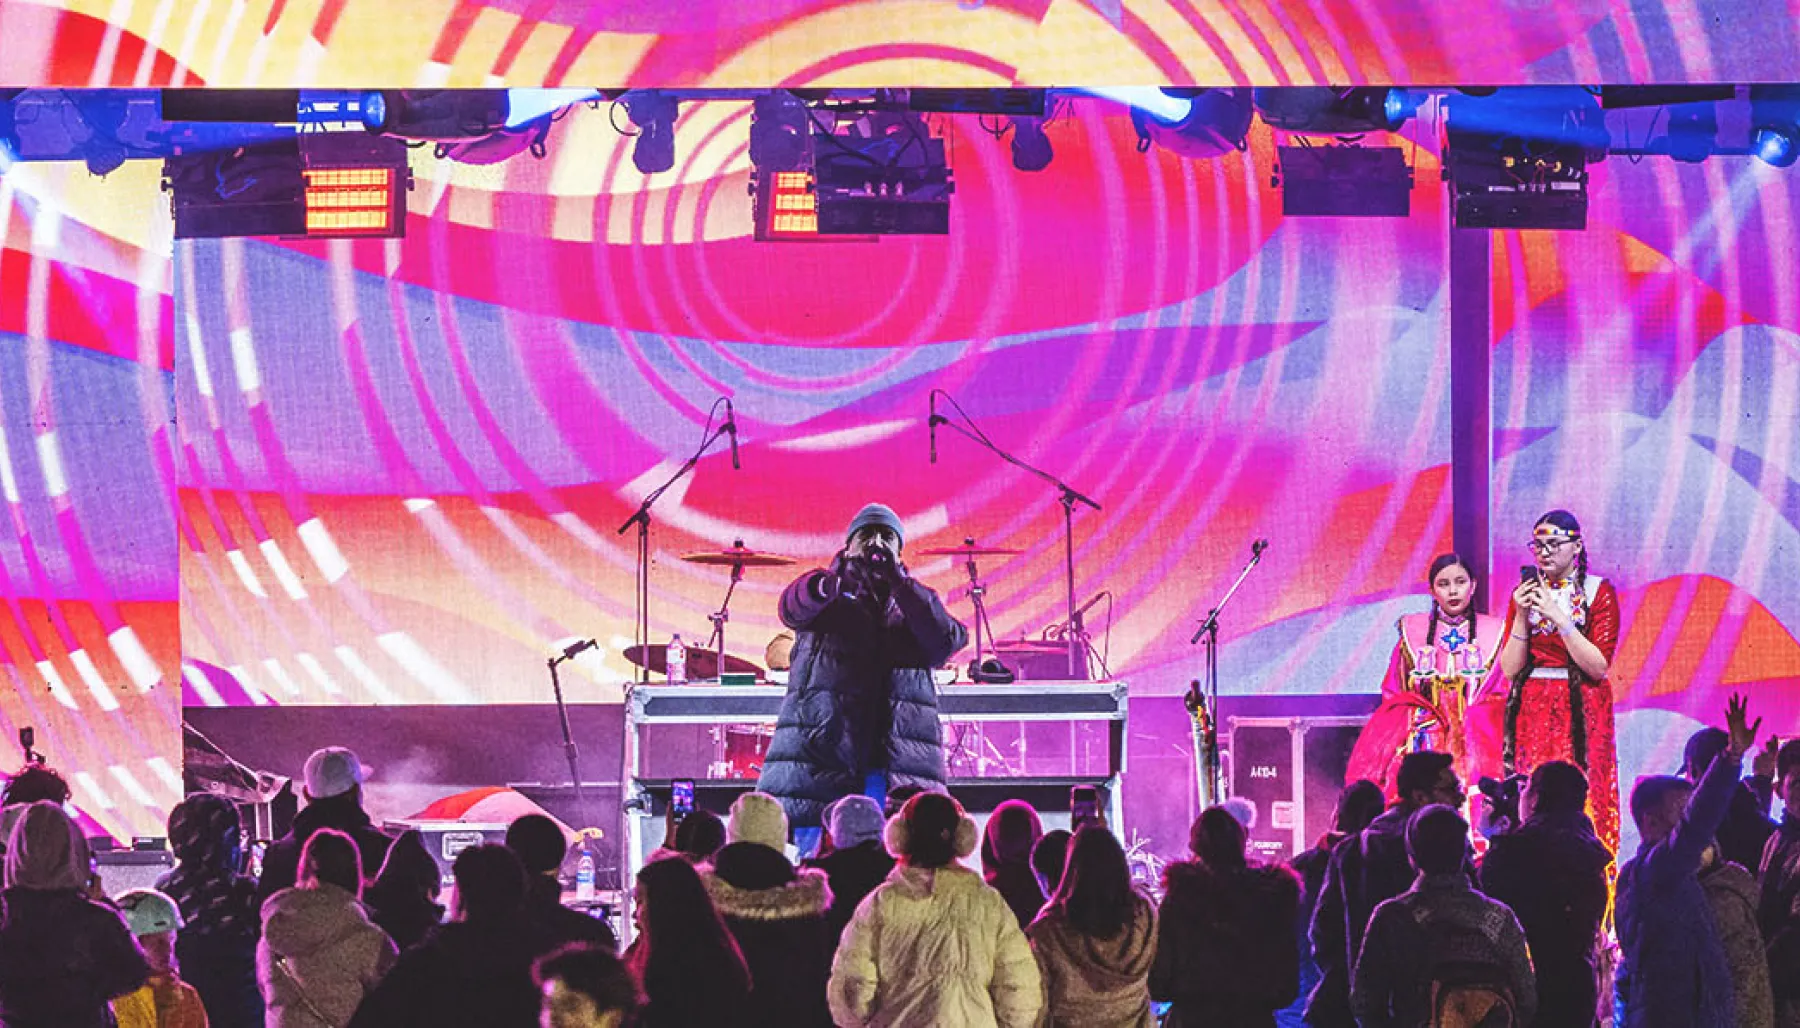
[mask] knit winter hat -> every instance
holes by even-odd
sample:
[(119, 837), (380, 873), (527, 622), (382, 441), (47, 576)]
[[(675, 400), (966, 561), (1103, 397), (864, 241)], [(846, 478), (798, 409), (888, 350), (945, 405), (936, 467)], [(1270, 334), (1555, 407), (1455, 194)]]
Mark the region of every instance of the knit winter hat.
[(904, 548), (905, 536), (901, 522), (897, 514), (889, 507), (880, 503), (870, 503), (861, 509), (853, 519), (846, 531), (846, 541), (861, 528), (872, 525), (882, 526), (891, 530), (900, 541), (900, 546)]
[(882, 808), (870, 797), (860, 794), (853, 794), (841, 798), (827, 807), (824, 819), (834, 846), (839, 849), (847, 849), (868, 841), (881, 839), (885, 822)]
[(787, 817), (779, 801), (769, 794), (751, 791), (738, 798), (730, 807), (727, 834), (730, 843), (744, 842), (757, 844), (784, 853), (788, 834)]

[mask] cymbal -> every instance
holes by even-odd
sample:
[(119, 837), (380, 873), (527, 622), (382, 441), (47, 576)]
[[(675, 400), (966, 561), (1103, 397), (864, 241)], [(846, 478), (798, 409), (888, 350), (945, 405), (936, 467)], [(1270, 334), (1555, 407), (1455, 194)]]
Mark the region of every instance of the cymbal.
[(1018, 549), (986, 546), (976, 546), (971, 541), (959, 546), (934, 548), (918, 551), (919, 556), (943, 556), (969, 558), (984, 556), (997, 556), (1016, 555), (1024, 552)]
[(683, 554), (680, 559), (686, 562), (712, 566), (774, 567), (793, 565), (796, 559), (787, 556), (745, 548), (740, 544), (720, 551), (705, 551)]
[[(717, 679), (720, 674), (719, 661), (715, 651), (690, 647), (686, 652), (687, 678), (691, 681)], [(667, 651), (665, 646), (632, 646), (623, 651), (624, 658), (631, 663), (659, 674), (667, 674)], [(763, 674), (759, 666), (741, 658), (725, 655), (723, 673), (734, 674)]]

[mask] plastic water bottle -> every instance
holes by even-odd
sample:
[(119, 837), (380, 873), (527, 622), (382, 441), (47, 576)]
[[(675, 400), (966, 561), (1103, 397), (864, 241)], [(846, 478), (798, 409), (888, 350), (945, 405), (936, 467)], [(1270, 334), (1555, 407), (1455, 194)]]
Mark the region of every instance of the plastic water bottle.
[(676, 632), (666, 649), (666, 679), (669, 684), (685, 684), (687, 680), (686, 657), (687, 652), (680, 635)]
[(577, 865), (576, 874), (576, 901), (581, 902), (593, 901), (595, 892), (596, 865), (593, 855), (584, 842), (582, 852)]

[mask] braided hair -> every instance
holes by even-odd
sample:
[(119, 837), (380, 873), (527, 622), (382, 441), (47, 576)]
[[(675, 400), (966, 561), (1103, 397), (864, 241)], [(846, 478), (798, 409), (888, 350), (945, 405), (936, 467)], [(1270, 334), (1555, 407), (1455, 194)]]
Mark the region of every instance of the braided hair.
[[(1582, 689), (1585, 677), (1572, 658), (1567, 669), (1571, 752), (1575, 763), (1584, 769), (1588, 768), (1587, 735), (1587, 722)], [(1523, 685), (1533, 669), (1530, 657), (1513, 682), (1505, 707), (1503, 737), (1503, 762), (1509, 773), (1515, 769), (1517, 723), (1522, 705)], [(1534, 527), (1548, 524), (1563, 531), (1578, 541), (1582, 540), (1581, 526), (1575, 516), (1567, 510), (1557, 509), (1546, 513), (1534, 523)], [(1585, 598), (1588, 563), (1586, 546), (1583, 541), (1575, 559), (1573, 585), (1576, 595)]]
[[(1426, 578), (1428, 588), (1434, 585), (1437, 576), (1450, 567), (1460, 566), (1474, 579), (1474, 570), (1457, 554), (1453, 552), (1443, 554), (1434, 559), (1429, 568)], [(1435, 645), (1439, 620), (1439, 606), (1434, 595), (1429, 616), (1426, 646), (1429, 648)], [(1476, 637), (1478, 615), (1471, 601), (1469, 612), (1469, 637), (1472, 641)]]

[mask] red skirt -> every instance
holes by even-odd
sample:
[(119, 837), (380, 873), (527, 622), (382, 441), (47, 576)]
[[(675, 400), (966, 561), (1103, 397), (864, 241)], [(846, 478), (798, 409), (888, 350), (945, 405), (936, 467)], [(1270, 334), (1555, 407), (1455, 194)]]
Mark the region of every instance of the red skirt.
[[(1516, 730), (1515, 768), (1527, 774), (1543, 762), (1560, 759), (1582, 764), (1575, 757), (1571, 741), (1570, 692), (1566, 669), (1542, 668), (1525, 682)], [(1583, 683), (1580, 688), (1586, 728), (1586, 771), (1589, 782), (1588, 811), (1600, 839), (1616, 854), (1620, 838), (1620, 807), (1612, 696), (1609, 683)]]

